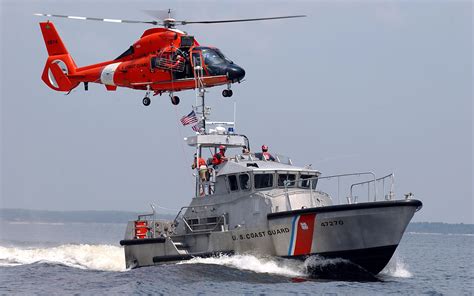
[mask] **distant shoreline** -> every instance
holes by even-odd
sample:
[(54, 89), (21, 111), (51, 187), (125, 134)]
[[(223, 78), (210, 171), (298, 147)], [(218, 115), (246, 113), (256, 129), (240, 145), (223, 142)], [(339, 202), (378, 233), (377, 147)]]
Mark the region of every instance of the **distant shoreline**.
[[(80, 211), (54, 211), (4, 208), (0, 210), (0, 221), (5, 222), (28, 223), (46, 223), (50, 224), (59, 223), (125, 223), (131, 220), (135, 220), (139, 214), (143, 214), (143, 212), (121, 211), (98, 211), (94, 210)], [(474, 224), (434, 222), (411, 222), (408, 226), (406, 232), (427, 233), (460, 234), (474, 234)], [(166, 219), (171, 220), (175, 218), (175, 215), (157, 213), (156, 217), (160, 219)]]
[[(144, 212), (112, 211), (89, 210), (85, 211), (54, 211), (40, 210), (18, 209), (0, 209), (0, 221), (13, 222), (26, 222), (49, 223), (125, 223), (131, 220), (135, 220), (139, 214), (144, 214)], [(163, 219), (174, 219), (175, 215), (156, 213), (156, 218)]]

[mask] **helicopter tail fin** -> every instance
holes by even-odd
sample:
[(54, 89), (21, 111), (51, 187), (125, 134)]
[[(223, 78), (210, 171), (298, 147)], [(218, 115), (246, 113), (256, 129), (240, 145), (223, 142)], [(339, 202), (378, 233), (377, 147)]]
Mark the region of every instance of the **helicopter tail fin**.
[(69, 74), (75, 74), (77, 66), (67, 50), (56, 29), (53, 23), (48, 21), (49, 22), (41, 22), (40, 26), (48, 53), (49, 56), (42, 74), (42, 80), (51, 88), (57, 91), (69, 91), (76, 87), (80, 82), (72, 82), (68, 77)]

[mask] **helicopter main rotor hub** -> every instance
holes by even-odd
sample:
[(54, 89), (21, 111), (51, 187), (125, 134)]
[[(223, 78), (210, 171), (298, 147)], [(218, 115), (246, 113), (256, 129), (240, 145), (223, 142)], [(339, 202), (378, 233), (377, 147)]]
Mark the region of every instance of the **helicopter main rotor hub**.
[(167, 18), (163, 20), (163, 26), (166, 28), (174, 28), (175, 26), (176, 20), (173, 18)]

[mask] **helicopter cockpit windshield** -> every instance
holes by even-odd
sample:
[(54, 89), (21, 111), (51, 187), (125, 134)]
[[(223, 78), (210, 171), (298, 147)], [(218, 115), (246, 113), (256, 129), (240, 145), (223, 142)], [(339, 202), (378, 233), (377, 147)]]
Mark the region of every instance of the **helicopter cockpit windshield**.
[(201, 63), (200, 59), (201, 55), (204, 63), (202, 66), (210, 76), (226, 75), (230, 80), (235, 81), (239, 81), (245, 76), (245, 72), (242, 68), (235, 64), (228, 58), (217, 48), (203, 47), (196, 47), (192, 49), (194, 62), (193, 65), (195, 66)]
[(203, 58), (206, 65), (217, 65), (229, 63), (227, 64), (233, 64), (233, 62), (222, 54), (222, 53), (219, 49), (203, 48), (202, 51)]

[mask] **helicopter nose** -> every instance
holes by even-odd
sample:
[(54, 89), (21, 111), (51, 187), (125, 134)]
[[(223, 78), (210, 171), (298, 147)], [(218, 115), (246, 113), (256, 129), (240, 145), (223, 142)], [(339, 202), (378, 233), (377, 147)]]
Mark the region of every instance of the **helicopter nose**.
[(232, 65), (227, 67), (226, 73), (227, 71), (227, 76), (229, 79), (230, 80), (234, 82), (235, 81), (241, 81), (245, 75), (245, 70), (239, 66), (238, 66), (234, 64)]

